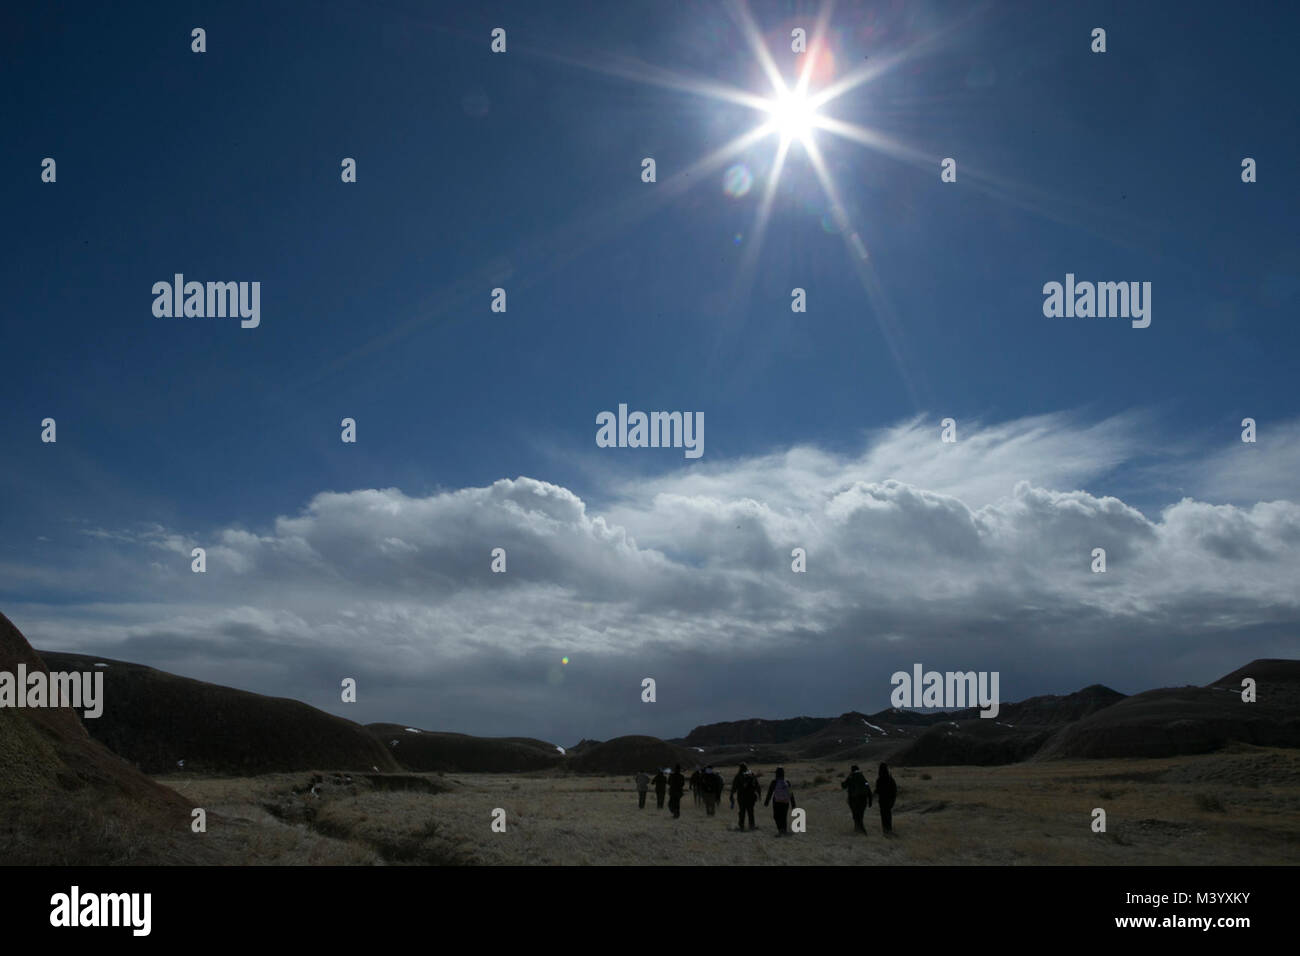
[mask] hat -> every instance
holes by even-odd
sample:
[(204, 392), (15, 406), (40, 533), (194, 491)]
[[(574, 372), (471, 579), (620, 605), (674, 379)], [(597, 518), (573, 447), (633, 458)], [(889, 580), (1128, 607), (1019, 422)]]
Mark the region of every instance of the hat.
[(860, 769), (858, 765), (852, 765), (851, 768), (851, 772), (856, 772)]

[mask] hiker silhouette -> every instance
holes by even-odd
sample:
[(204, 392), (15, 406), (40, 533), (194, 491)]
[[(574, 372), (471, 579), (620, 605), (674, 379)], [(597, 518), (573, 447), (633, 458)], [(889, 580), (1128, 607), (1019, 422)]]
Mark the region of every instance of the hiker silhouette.
[(854, 823), (854, 832), (866, 834), (863, 818), (866, 808), (872, 804), (872, 791), (869, 783), (857, 765), (852, 765), (849, 775), (842, 781), (841, 788), (847, 791), (848, 800)]
[(681, 801), (686, 784), (686, 777), (681, 771), (681, 767), (678, 763), (668, 778), (669, 808), (674, 818), (679, 818)]
[(659, 769), (651, 781), (655, 789), (658, 810), (664, 807), (665, 792), (668, 781), (662, 769)]
[(777, 836), (787, 835), (787, 824), (789, 811), (796, 807), (793, 791), (785, 777), (784, 768), (778, 767), (775, 772), (775, 776), (768, 788), (767, 795), (764, 801), (764, 807), (771, 803), (777, 830)]
[(754, 809), (758, 799), (760, 787), (756, 775), (749, 771), (746, 763), (741, 763), (737, 773), (733, 779), (730, 790), (733, 806), (738, 802), (739, 806), (738, 830), (745, 830), (745, 819), (748, 818), (750, 831), (757, 829), (754, 819)]
[(897, 786), (886, 765), (883, 761), (880, 765), (875, 787), (877, 800), (881, 817), (882, 829), (884, 833), (888, 834), (892, 833), (892, 811), (897, 795)]

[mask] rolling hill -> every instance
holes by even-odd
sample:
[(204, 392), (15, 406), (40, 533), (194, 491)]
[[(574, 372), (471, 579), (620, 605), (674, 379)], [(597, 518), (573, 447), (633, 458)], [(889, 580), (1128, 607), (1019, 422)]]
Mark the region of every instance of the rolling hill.
[[(1300, 748), (1300, 661), (1258, 660), (1206, 686), (1157, 689), (1137, 694), (1065, 727), (1041, 748), (1038, 758), (1161, 757), (1212, 752), (1233, 743)], [(1241, 678), (1248, 676), (1257, 680), (1257, 701), (1249, 704), (1241, 699)]]
[[(68, 708), (0, 708), (0, 858), (5, 864), (76, 865), (138, 863), (209, 863), (205, 845), (189, 839), (191, 806), (180, 795), (148, 778), (88, 734), (78, 713)], [(0, 614), (0, 671), (14, 673), (21, 662), (30, 673), (49, 669), (9, 619)]]
[[(1209, 752), (1236, 743), (1300, 748), (1300, 660), (1257, 660), (1203, 687), (1164, 688), (1128, 697), (1098, 683), (1067, 695), (1044, 695), (1002, 704), (997, 718), (981, 718), (976, 707), (944, 713), (889, 709), (870, 715), (851, 710), (836, 717), (755, 718), (696, 726), (686, 737), (667, 740), (634, 734), (605, 741), (584, 739), (567, 753), (548, 741), (525, 737), (487, 738), (380, 722), (362, 726), (289, 699), (268, 697), (173, 675), (140, 665), (74, 654), (44, 652), (52, 670), (90, 670), (104, 664), (106, 708), (97, 720), (60, 725), (63, 732), (86, 734), (149, 774), (185, 771), (242, 775), (314, 769), (509, 773), (560, 770), (582, 773), (626, 773), (681, 763), (685, 767), (808, 760), (890, 762), (905, 766), (998, 765), (1033, 759), (1155, 757)], [(1257, 681), (1257, 702), (1241, 701), (1241, 680), (1247, 676)]]
[(92, 737), (148, 774), (163, 774), (183, 769), (188, 772), (240, 775), (320, 769), (392, 772), (401, 769), (388, 751), (365, 727), (291, 699), (270, 697), (178, 676), (141, 665), (106, 658), (56, 652), (41, 652), (51, 669), (62, 671), (88, 671), (103, 663), (105, 707), (101, 717), (84, 722)]
[(592, 745), (566, 761), (568, 768), (579, 773), (634, 773), (639, 770), (651, 771), (656, 768), (671, 767), (679, 763), (685, 768), (692, 768), (701, 761), (702, 755), (697, 751), (681, 747), (654, 737), (629, 735)]
[(530, 738), (491, 738), (425, 730), (397, 724), (373, 723), (365, 727), (390, 753), (393, 759), (403, 768), (410, 771), (500, 772), (504, 773), (551, 769), (564, 762), (564, 754), (556, 745)]

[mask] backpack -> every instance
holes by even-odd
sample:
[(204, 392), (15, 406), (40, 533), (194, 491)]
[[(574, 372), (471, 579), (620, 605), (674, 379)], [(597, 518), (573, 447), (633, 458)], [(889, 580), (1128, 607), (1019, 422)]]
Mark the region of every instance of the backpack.
[(758, 787), (757, 778), (751, 773), (747, 773), (742, 776), (740, 785), (739, 792), (742, 797), (752, 797), (756, 798), (758, 794)]
[(789, 803), (791, 799), (791, 789), (787, 780), (783, 779), (775, 781), (772, 799), (774, 802)]

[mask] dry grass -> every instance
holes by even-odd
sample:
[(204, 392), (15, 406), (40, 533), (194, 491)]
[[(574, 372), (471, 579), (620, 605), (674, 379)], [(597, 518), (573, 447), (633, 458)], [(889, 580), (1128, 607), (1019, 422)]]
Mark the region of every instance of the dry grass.
[[(1001, 767), (900, 768), (896, 773), (900, 790), (892, 838), (883, 837), (875, 809), (869, 810), (869, 836), (855, 836), (839, 779), (847, 768), (787, 764), (799, 805), (807, 810), (808, 832), (777, 840), (770, 810), (758, 806), (756, 832), (736, 832), (736, 816), (724, 804), (712, 819), (686, 795), (680, 820), (654, 808), (654, 794), (640, 811), (630, 778), (541, 774), (418, 774), (445, 792), (326, 787), (318, 799), (291, 793), (308, 779), (302, 774), (226, 779), (166, 780), (211, 814), (207, 838), (250, 863), (699, 864), (877, 864), (1252, 865), (1300, 863), (1300, 751), (1242, 747), (1219, 754), (1182, 758), (1028, 763)], [(507, 811), (507, 833), (491, 833), (492, 811), (499, 806)], [(1107, 833), (1091, 832), (1092, 809), (1107, 810)]]

